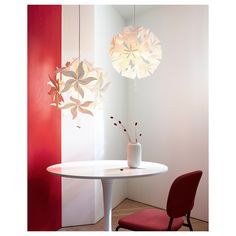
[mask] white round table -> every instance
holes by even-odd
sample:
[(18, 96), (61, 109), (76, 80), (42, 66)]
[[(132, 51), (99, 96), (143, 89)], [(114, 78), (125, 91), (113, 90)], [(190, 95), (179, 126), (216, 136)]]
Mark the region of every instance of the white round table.
[(112, 224), (111, 220), (112, 212), (112, 185), (113, 179), (117, 179), (138, 177), (142, 177), (160, 174), (168, 170), (167, 166), (159, 163), (147, 162), (141, 162), (140, 168), (128, 168), (127, 164), (127, 160), (94, 160), (90, 161), (82, 161), (62, 163), (50, 166), (47, 169), (47, 171), (53, 174), (58, 175), (64, 177), (86, 179), (100, 179), (102, 183), (103, 192), (104, 210), (104, 231), (112, 231)]

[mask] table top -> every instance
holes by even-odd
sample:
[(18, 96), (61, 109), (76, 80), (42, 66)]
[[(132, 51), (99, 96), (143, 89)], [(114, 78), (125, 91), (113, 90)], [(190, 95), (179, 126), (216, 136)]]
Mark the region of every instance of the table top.
[(91, 161), (87, 161), (67, 162), (53, 165), (48, 167), (47, 171), (53, 174), (58, 175), (64, 177), (76, 178), (89, 179), (102, 179), (106, 178), (119, 179), (126, 178), (139, 177), (155, 175), (168, 171), (168, 166), (158, 163), (150, 162), (146, 162), (142, 161), (139, 168), (129, 168), (127, 164), (127, 160), (93, 160)]

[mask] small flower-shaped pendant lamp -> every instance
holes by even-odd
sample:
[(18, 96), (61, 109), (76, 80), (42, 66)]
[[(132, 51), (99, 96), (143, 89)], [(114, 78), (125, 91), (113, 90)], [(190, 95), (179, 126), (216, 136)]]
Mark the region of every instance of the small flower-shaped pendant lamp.
[[(123, 76), (129, 78), (133, 79), (137, 78), (139, 79), (147, 77), (154, 73), (155, 70), (159, 64), (162, 57), (162, 53), (159, 39), (148, 29), (141, 26), (127, 26), (122, 30), (124, 31), (117, 35), (112, 39), (110, 51), (109, 51), (113, 67), (119, 73)], [(134, 17), (135, 15), (135, 7), (134, 9)], [(135, 16), (134, 18), (134, 25), (135, 25)]]

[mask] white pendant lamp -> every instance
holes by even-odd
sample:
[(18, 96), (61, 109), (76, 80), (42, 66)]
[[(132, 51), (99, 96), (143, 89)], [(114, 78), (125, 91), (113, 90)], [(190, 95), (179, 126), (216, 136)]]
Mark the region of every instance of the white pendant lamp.
[[(141, 26), (127, 26), (123, 29), (124, 30), (113, 38), (111, 43), (111, 47), (109, 52), (114, 69), (123, 76), (129, 78), (134, 79), (136, 78), (141, 79), (149, 76), (154, 73), (155, 70), (158, 66), (162, 57), (161, 45), (159, 39), (148, 29)], [(134, 25), (135, 25), (135, 6), (134, 8)]]
[[(68, 61), (64, 67), (58, 69), (54, 72), (52, 76), (49, 75), (49, 81), (48, 83), (51, 87), (49, 93), (52, 97), (52, 101), (51, 105), (53, 105), (71, 113), (72, 119), (74, 119), (82, 113), (93, 116), (93, 110), (99, 106), (102, 97), (105, 91), (111, 82), (107, 82), (106, 74), (103, 70), (99, 68), (95, 68), (92, 64), (85, 60), (81, 60), (80, 55), (80, 22), (79, 24), (79, 57)], [(79, 7), (79, 23), (80, 21), (80, 5)], [(76, 126), (80, 128), (79, 124)]]

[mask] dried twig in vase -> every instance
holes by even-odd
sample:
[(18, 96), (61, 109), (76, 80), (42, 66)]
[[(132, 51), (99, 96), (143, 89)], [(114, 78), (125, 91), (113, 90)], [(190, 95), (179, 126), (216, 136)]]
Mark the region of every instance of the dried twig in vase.
[[(132, 141), (131, 137), (127, 129), (122, 123), (121, 121), (116, 121), (113, 123), (116, 127), (117, 126), (123, 130), (126, 134), (130, 143), (138, 143), (136, 142), (138, 142), (137, 133), (136, 127), (138, 123), (136, 121), (135, 124), (135, 141), (133, 142)], [(112, 119), (114, 119), (114, 117), (112, 116), (109, 117)], [(142, 134), (140, 132), (139, 136), (141, 137)]]

